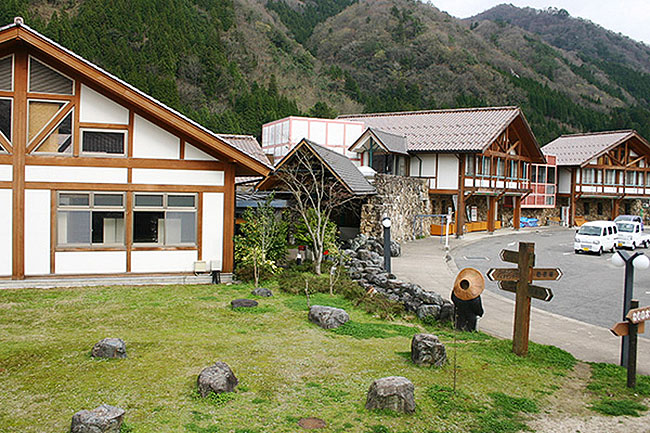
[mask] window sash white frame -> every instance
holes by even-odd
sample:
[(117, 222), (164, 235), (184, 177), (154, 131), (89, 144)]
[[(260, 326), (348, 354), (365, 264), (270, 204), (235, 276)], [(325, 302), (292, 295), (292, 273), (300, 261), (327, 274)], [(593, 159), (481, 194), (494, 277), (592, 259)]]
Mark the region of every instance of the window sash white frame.
[[(37, 93), (50, 95), (65, 96), (76, 96), (76, 83), (75, 79), (55, 68), (43, 61), (34, 56), (29, 55), (27, 64), (28, 68), (27, 73), (27, 79), (28, 93)], [(31, 73), (31, 61), (32, 59), (40, 63), (44, 66), (52, 70), (66, 78), (72, 81), (72, 93), (70, 94), (55, 93), (45, 92), (36, 92), (31, 90), (31, 79), (30, 81)]]
[[(194, 193), (142, 192), (133, 192), (133, 231), (135, 234), (135, 212), (162, 212), (165, 225), (163, 229), (162, 240), (159, 238), (158, 242), (137, 242), (133, 241), (134, 248), (141, 247), (198, 247), (198, 194)], [(167, 243), (167, 231), (166, 224), (168, 212), (182, 213), (194, 213), (194, 242)], [(190, 207), (168, 206), (168, 196), (190, 196), (194, 197), (194, 206)], [(146, 195), (153, 196), (163, 196), (162, 206), (136, 206), (136, 196), (142, 196)]]
[[(90, 157), (106, 157), (123, 158), (127, 157), (128, 153), (128, 130), (126, 124), (124, 129), (109, 129), (87, 128), (80, 128), (79, 138), (79, 151), (80, 155)], [(83, 147), (84, 145), (84, 139), (83, 141), (84, 132), (116, 133), (119, 133), (123, 134), (124, 140), (124, 150), (121, 154), (102, 152), (84, 151)]]
[[(109, 247), (115, 247), (126, 248), (126, 229), (121, 243), (92, 243), (92, 215), (93, 211), (98, 212), (122, 212), (124, 215), (124, 220), (126, 225), (126, 193), (118, 191), (107, 191), (103, 192), (85, 191), (57, 191), (56, 198), (56, 223), (54, 229), (58, 232), (59, 222), (59, 212), (74, 211), (85, 211), (89, 212), (90, 224), (90, 234), (89, 243), (60, 243), (58, 233), (56, 237), (56, 248), (78, 248), (99, 249)], [(94, 200), (95, 195), (122, 195), (122, 206), (94, 206)], [(60, 205), (60, 196), (66, 194), (81, 194), (88, 195), (88, 205)]]

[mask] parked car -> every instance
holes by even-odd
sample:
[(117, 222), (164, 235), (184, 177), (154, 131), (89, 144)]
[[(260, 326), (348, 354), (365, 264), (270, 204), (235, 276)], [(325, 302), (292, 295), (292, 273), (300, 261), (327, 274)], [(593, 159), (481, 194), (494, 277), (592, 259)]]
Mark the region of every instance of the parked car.
[(621, 221), (616, 223), (618, 231), (617, 240), (617, 246), (622, 247), (629, 248), (633, 250), (638, 246), (641, 246), (646, 249), (650, 243), (650, 235), (644, 233), (641, 223), (635, 222)]
[(617, 228), (615, 223), (611, 221), (594, 221), (583, 224), (577, 231), (574, 240), (574, 250), (576, 254), (582, 252), (594, 252), (600, 255), (606, 250), (613, 253), (617, 240)]
[(614, 220), (614, 222), (618, 223), (619, 222), (635, 222), (640, 223), (641, 227), (642, 232), (644, 229), (644, 225), (642, 217), (637, 215), (618, 215)]

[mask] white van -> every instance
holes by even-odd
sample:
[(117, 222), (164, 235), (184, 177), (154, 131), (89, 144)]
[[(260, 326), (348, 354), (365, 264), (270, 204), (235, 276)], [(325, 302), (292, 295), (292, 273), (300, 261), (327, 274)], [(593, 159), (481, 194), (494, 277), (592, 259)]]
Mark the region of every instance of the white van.
[(646, 249), (650, 242), (650, 235), (644, 233), (642, 225), (637, 222), (620, 221), (616, 223), (618, 231), (617, 240), (617, 246), (622, 247), (629, 248), (633, 250), (640, 246)]
[(582, 225), (577, 232), (574, 241), (574, 250), (576, 254), (582, 252), (594, 252), (601, 255), (603, 251), (608, 251), (613, 252), (617, 242), (617, 228), (615, 223), (611, 221), (595, 221), (589, 222)]

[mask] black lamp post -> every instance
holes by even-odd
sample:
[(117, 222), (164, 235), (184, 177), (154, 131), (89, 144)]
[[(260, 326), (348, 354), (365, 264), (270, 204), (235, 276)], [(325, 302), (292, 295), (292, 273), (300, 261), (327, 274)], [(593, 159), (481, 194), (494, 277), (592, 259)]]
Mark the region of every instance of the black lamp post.
[[(647, 269), (650, 265), (650, 261), (647, 256), (640, 252), (636, 252), (631, 255), (623, 251), (619, 250), (612, 258), (612, 264), (618, 267), (625, 267), (624, 293), (623, 314), (623, 321), (626, 321), (626, 316), (630, 309), (633, 296), (633, 291), (634, 269)], [(629, 346), (629, 336), (623, 336), (622, 341), (620, 364), (622, 366), (628, 366)]]
[(390, 274), (391, 272), (391, 239), (390, 235), (391, 219), (388, 217), (384, 217), (382, 220), (382, 225), (384, 228), (384, 267), (386, 272)]

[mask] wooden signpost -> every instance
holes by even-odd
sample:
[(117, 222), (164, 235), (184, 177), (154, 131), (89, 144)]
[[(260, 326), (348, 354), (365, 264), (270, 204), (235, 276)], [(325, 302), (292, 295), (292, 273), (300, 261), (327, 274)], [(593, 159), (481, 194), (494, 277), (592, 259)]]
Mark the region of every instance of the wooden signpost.
[(638, 333), (643, 333), (645, 329), (645, 321), (650, 320), (650, 306), (638, 308), (639, 300), (631, 300), (631, 308), (626, 316), (626, 321), (616, 323), (610, 330), (614, 335), (622, 337), (628, 335), (628, 339), (627, 376), (627, 387), (634, 388), (636, 385), (636, 371), (637, 349), (637, 337)]
[(516, 293), (514, 326), (513, 335), (513, 352), (520, 356), (525, 356), (528, 350), (531, 298), (540, 299), (547, 302), (552, 299), (553, 294), (550, 289), (531, 284), (533, 280), (559, 280), (562, 275), (561, 270), (556, 268), (534, 268), (535, 264), (534, 243), (519, 242), (519, 251), (501, 250), (500, 257), (503, 261), (518, 264), (517, 268), (490, 269), (487, 274), (488, 279), (498, 282), (499, 289)]

